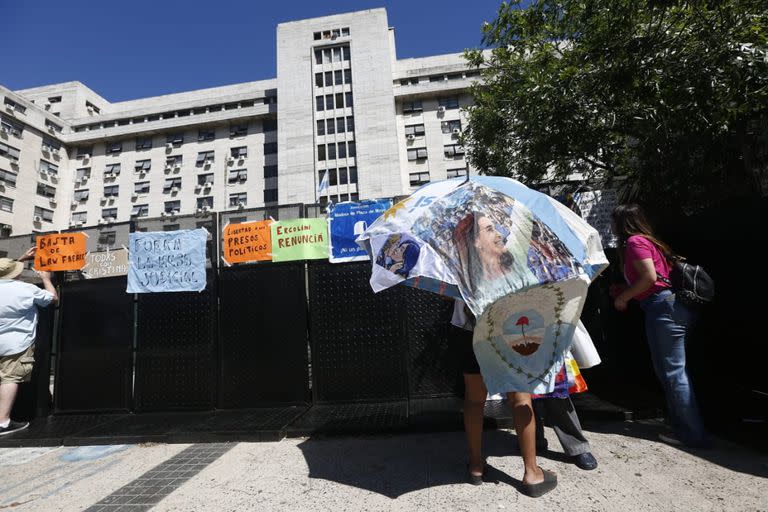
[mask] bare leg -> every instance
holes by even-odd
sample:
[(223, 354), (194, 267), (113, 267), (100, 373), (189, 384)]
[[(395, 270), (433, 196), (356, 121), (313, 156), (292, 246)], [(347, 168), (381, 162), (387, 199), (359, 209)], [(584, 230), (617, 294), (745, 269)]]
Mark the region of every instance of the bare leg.
[(513, 410), (513, 417), (516, 431), (524, 464), (524, 476), (522, 482), (525, 484), (535, 484), (543, 481), (544, 477), (543, 473), (536, 460), (536, 448), (535, 443), (536, 433), (535, 418), (533, 410), (531, 397), (529, 393), (512, 392), (514, 393), (508, 393), (508, 399)]
[(480, 374), (468, 374), (464, 373), (465, 391), (465, 395), (463, 413), (465, 430), (467, 439), (469, 456), (469, 465), (470, 473), (474, 475), (482, 475), (484, 467), (484, 460), (482, 454), (482, 440), (483, 430), (484, 408), (487, 392), (485, 385)]
[(16, 396), (19, 384), (11, 382), (0, 383), (0, 423), (4, 423), (10, 419), (10, 415)]

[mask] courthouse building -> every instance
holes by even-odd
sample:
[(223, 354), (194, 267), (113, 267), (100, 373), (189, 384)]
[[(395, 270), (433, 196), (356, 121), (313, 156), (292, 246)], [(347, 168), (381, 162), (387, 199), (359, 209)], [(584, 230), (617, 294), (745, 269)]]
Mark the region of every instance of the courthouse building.
[[(427, 182), (467, 174), (464, 149), (456, 142), (465, 122), (460, 109), (471, 102), (467, 89), (480, 73), (468, 67), (460, 54), (397, 60), (394, 29), (389, 26), (384, 8), (284, 23), (277, 26), (277, 78), (115, 103), (108, 101), (79, 81), (12, 91), (0, 85), (0, 237), (122, 222), (139, 217), (158, 217), (300, 203), (314, 204), (402, 195)], [(327, 173), (327, 186), (319, 187)]]

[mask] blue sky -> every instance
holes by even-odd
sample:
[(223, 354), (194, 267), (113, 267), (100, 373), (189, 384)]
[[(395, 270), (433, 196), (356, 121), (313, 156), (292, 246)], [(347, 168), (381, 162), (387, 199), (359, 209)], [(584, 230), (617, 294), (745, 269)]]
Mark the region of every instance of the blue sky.
[(78, 80), (112, 102), (275, 77), (275, 28), (281, 22), (378, 7), (387, 8), (390, 27), (395, 26), (398, 57), (403, 58), (458, 52), (466, 48), (479, 46), (482, 22), (494, 19), (500, 0), (439, 1), (427, 0), (370, 1), (366, 0), (287, 1), (181, 0), (135, 0), (128, 2), (108, 0), (0, 0), (0, 46), (4, 52), (0, 83), (13, 90), (55, 83)]

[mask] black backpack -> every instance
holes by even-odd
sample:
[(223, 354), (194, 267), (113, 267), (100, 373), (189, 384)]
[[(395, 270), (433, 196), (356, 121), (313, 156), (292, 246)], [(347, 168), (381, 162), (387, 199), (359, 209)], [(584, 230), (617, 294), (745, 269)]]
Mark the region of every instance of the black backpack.
[(687, 263), (682, 259), (677, 259), (672, 265), (669, 279), (659, 276), (659, 280), (671, 286), (671, 290), (675, 293), (676, 299), (687, 305), (696, 306), (707, 304), (713, 301), (715, 293), (715, 288), (714, 281), (704, 269), (700, 266)]

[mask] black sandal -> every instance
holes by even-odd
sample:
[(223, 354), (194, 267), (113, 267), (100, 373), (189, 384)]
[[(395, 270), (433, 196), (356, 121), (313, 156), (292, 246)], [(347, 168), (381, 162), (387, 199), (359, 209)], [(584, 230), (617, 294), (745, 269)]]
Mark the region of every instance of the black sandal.
[(483, 471), (481, 475), (475, 475), (469, 471), (469, 464), (467, 464), (468, 483), (472, 485), (482, 485), (483, 481), (483, 477), (485, 476), (487, 467), (486, 463), (484, 461), (483, 466)]
[(523, 494), (532, 498), (538, 498), (551, 491), (557, 487), (557, 477), (555, 473), (542, 469), (544, 477), (544, 481), (534, 484), (527, 484), (523, 483), (520, 490)]

